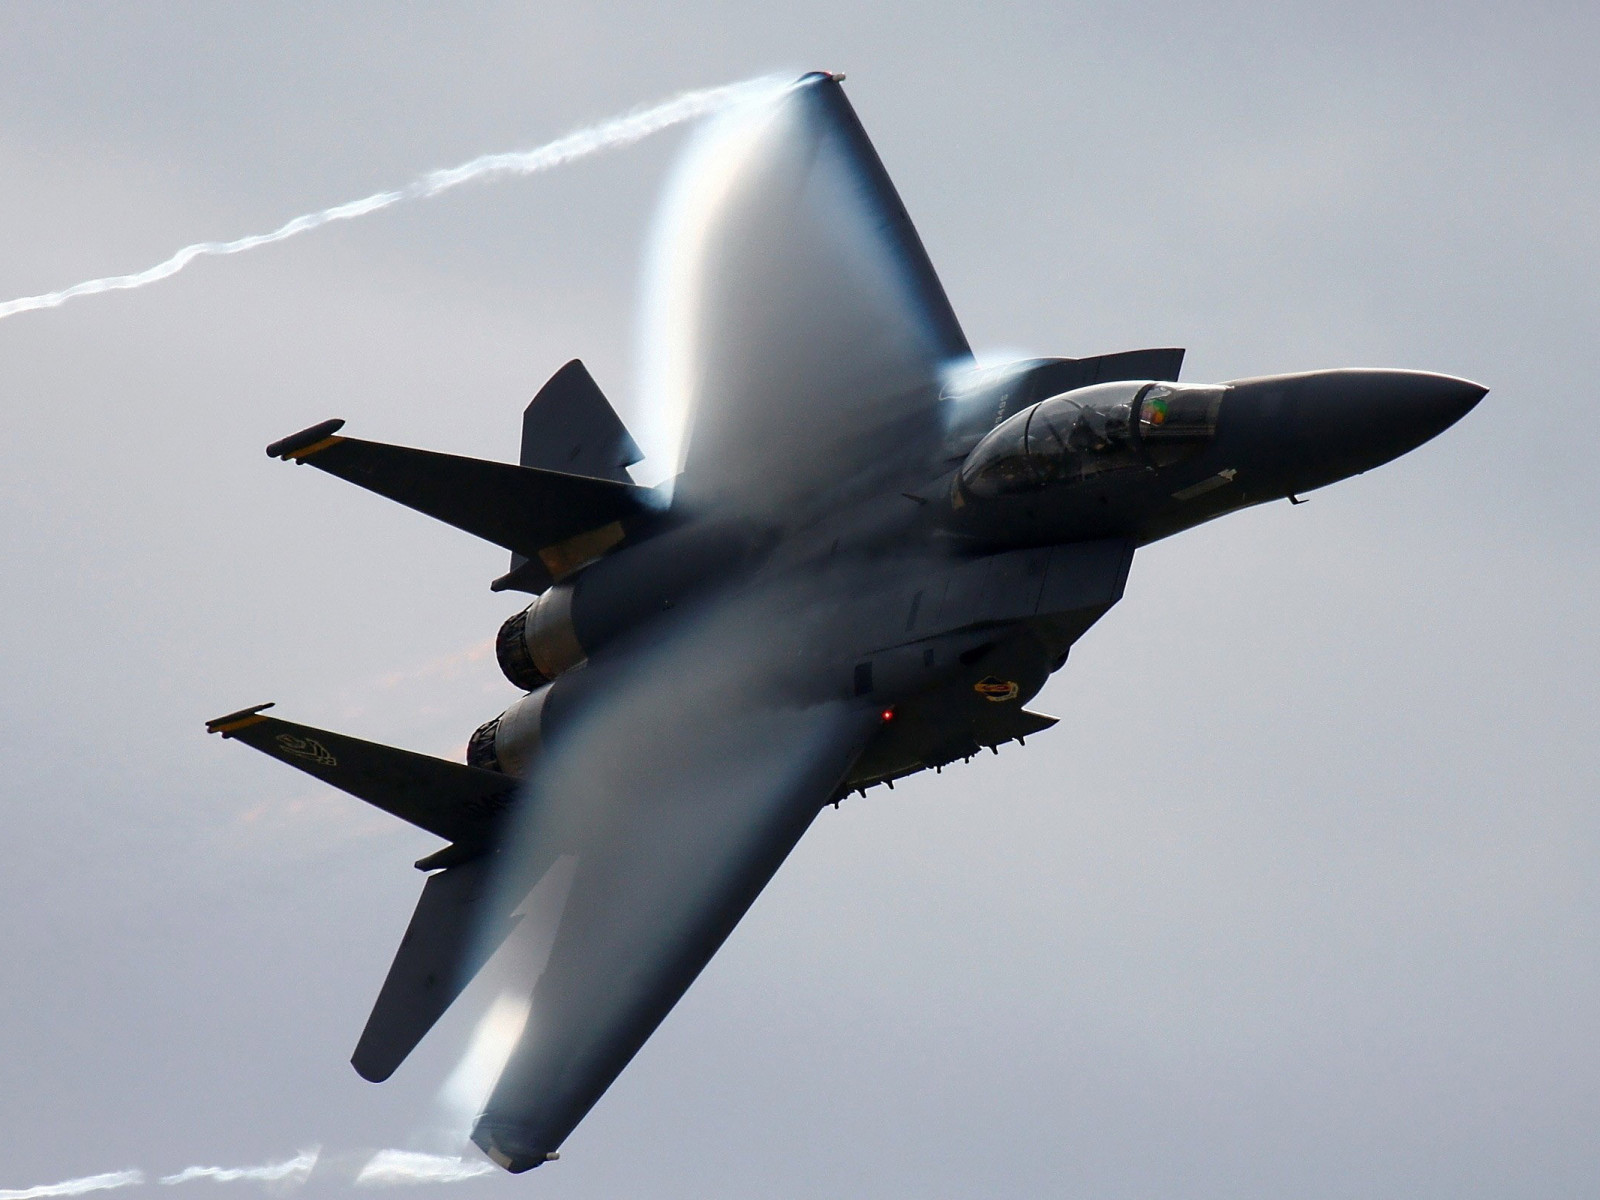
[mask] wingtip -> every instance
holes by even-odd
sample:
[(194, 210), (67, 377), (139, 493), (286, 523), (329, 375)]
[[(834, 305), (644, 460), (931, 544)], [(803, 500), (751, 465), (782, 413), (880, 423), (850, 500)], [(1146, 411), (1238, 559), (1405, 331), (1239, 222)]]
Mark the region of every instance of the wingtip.
[(270, 444), (265, 451), (269, 457), (287, 460), (299, 460), (312, 454), (339, 440), (333, 436), (346, 422), (342, 419), (335, 418), (324, 421)]
[(546, 1163), (558, 1161), (560, 1157), (560, 1150), (547, 1150), (519, 1145), (513, 1134), (503, 1144), (500, 1131), (488, 1126), (480, 1119), (471, 1132), (471, 1139), (485, 1154), (488, 1158), (511, 1174), (522, 1174)]
[(275, 702), (267, 702), (206, 721), (207, 733), (218, 733), (226, 737), (239, 729), (267, 719), (259, 715), (265, 710), (275, 706)]
[(363, 1055), (362, 1048), (359, 1047), (349, 1062), (360, 1078), (369, 1083), (380, 1084), (387, 1081), (394, 1073), (400, 1063), (381, 1062)]

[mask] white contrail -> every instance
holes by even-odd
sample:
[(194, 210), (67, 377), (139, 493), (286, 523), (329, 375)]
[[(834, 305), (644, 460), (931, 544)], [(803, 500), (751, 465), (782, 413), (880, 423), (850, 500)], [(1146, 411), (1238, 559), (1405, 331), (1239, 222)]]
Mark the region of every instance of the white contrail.
[(390, 1185), (456, 1182), (496, 1172), (496, 1168), (485, 1161), (391, 1149), (379, 1152), (367, 1163), (355, 1180), (356, 1186), (385, 1186)]
[[(386, 1148), (374, 1154), (354, 1177), (355, 1184), (365, 1187), (457, 1182), (495, 1173), (497, 1168), (483, 1160)], [(298, 1185), (307, 1182), (319, 1162), (321, 1147), (304, 1150), (286, 1161), (246, 1167), (191, 1166), (159, 1178), (161, 1185), (176, 1185), (203, 1179), (218, 1183), (245, 1182)], [(44, 1200), (51, 1197), (76, 1197), (91, 1192), (145, 1184), (147, 1178), (142, 1170), (131, 1169), (20, 1189), (0, 1189), (0, 1200)], [(332, 1166), (340, 1174), (336, 1157)]]
[(229, 1168), (206, 1166), (190, 1166), (176, 1173), (161, 1177), (160, 1182), (166, 1185), (174, 1185), (201, 1179), (209, 1179), (216, 1182), (234, 1182), (238, 1181), (303, 1183), (308, 1179), (318, 1160), (320, 1151), (319, 1147), (301, 1151), (296, 1157), (282, 1162), (257, 1166)]
[(145, 1176), (138, 1170), (127, 1170), (67, 1180), (59, 1183), (42, 1185), (20, 1189), (0, 1189), (0, 1200), (33, 1200), (44, 1197), (77, 1196), (96, 1191), (113, 1189), (142, 1184)]
[(57, 291), (0, 303), (0, 319), (32, 310), (52, 308), (80, 296), (137, 288), (172, 276), (200, 257), (236, 254), (301, 234), (333, 222), (358, 218), (408, 200), (428, 198), (471, 181), (490, 177), (527, 175), (542, 171), (609, 149), (630, 145), (675, 125), (700, 117), (754, 92), (775, 86), (775, 80), (765, 78), (685, 92), (666, 100), (577, 131), (531, 150), (483, 155), (457, 167), (432, 171), (397, 189), (383, 192), (296, 217), (273, 231), (224, 242), (202, 242), (186, 246), (161, 263), (139, 272), (90, 280)]

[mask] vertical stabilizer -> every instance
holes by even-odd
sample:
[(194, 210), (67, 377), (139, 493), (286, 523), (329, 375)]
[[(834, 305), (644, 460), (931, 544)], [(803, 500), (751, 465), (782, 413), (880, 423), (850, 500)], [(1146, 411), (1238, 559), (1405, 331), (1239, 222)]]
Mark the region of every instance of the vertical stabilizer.
[(643, 459), (641, 451), (581, 360), (573, 359), (555, 373), (527, 406), (523, 419), (520, 465), (628, 483), (632, 482), (625, 468)]
[[(642, 460), (643, 454), (608, 400), (580, 360), (574, 358), (554, 374), (529, 403), (523, 414), (520, 465), (632, 484), (626, 468)], [(529, 560), (514, 551), (508, 574), (493, 585), (495, 590), (508, 587), (537, 592), (547, 585), (545, 579), (535, 567), (532, 579), (522, 570)]]

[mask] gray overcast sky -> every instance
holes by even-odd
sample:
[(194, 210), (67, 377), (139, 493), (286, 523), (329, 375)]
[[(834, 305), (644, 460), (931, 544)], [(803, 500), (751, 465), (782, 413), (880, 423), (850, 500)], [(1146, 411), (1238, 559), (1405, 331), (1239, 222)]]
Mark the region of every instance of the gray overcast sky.
[[(977, 347), (1082, 355), (1144, 345), (1187, 345), (1190, 379), (1339, 365), (1407, 366), (1471, 376), (1494, 390), (1461, 427), (1375, 474), (1141, 551), (1126, 594), (1035, 704), (1064, 721), (1030, 745), (827, 812), (706, 974), (547, 1171), (457, 1184), (455, 1195), (648, 1196), (1548, 1197), (1600, 1189), (1600, 814), (1595, 803), (1597, 534), (1593, 356), (1600, 315), (1600, 16), (1593, 5), (1401, 6), (734, 5), (6, 5), (0, 9), (0, 300), (149, 265), (191, 240), (234, 237), (489, 151), (521, 148), (669, 93), (774, 70), (839, 69)], [(137, 1165), (153, 1172), (409, 1143), (464, 1042), (471, 1013), (453, 1014), (388, 1085), (363, 1084), (346, 1062), (414, 901), (430, 839), (201, 730), (205, 717), (272, 698), (288, 716), (443, 754), (511, 699), (486, 645), (515, 602), (486, 591), (502, 553), (326, 477), (267, 461), (264, 443), (329, 415), (379, 439), (510, 459), (521, 405), (555, 367), (580, 354), (626, 412), (633, 401), (635, 285), (651, 208), (681, 134), (533, 179), (470, 189), (189, 271), (163, 284), (0, 321), (0, 739), (8, 860), (0, 891), (0, 1188)]]

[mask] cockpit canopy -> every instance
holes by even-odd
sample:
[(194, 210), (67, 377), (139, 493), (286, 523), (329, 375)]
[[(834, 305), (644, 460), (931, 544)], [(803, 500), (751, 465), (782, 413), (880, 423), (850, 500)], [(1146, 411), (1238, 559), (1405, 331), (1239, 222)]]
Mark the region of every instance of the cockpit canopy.
[(1162, 466), (1196, 452), (1214, 433), (1226, 387), (1143, 381), (1124, 381), (1093, 385), (1048, 398), (1012, 416), (991, 431), (969, 455), (958, 476), (962, 490), (975, 498), (1024, 493), (1054, 484), (1078, 481), (1107, 471)]

